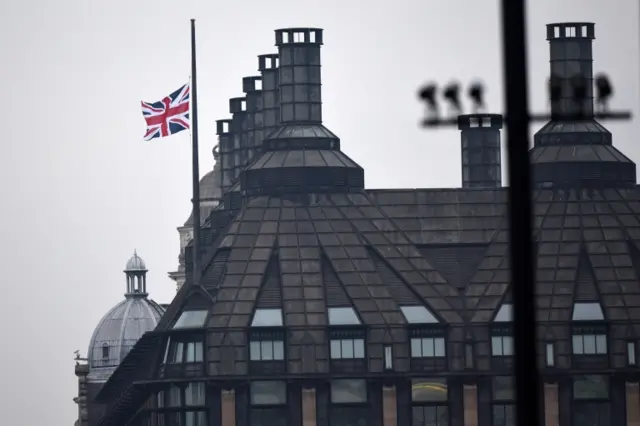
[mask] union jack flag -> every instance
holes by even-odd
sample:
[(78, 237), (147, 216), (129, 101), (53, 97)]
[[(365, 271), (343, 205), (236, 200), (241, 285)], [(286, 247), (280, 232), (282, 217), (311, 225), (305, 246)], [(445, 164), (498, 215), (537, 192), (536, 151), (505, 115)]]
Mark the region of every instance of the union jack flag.
[(144, 137), (146, 141), (159, 137), (165, 137), (190, 128), (190, 84), (186, 84), (160, 101), (152, 103), (141, 101), (142, 111), (147, 127)]

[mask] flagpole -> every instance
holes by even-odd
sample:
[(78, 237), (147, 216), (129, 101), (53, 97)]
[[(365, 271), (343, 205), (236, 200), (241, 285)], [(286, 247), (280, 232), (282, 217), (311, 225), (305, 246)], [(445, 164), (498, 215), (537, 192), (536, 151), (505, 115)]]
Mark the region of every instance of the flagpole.
[(200, 232), (200, 200), (199, 185), (198, 130), (197, 99), (196, 60), (195, 19), (191, 19), (191, 107), (192, 163), (193, 195), (192, 199), (193, 205), (193, 211), (192, 215), (193, 221), (193, 285), (200, 285), (201, 267)]

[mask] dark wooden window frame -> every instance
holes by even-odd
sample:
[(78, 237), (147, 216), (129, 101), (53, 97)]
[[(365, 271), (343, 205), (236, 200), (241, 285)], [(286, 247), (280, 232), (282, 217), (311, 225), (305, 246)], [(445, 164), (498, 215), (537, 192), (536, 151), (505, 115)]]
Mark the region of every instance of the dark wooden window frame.
[[(255, 417), (262, 417), (261, 412), (269, 412), (277, 415), (273, 416), (279, 419), (285, 419), (283, 424), (288, 424), (288, 415), (290, 399), (289, 390), (286, 381), (278, 380), (269, 380), (269, 382), (281, 382), (285, 384), (285, 394), (284, 392), (285, 399), (283, 403), (272, 404), (254, 403), (252, 396), (252, 390), (250, 385), (248, 388), (248, 398), (247, 398), (249, 413), (250, 425), (257, 425), (262, 424), (251, 419)], [(255, 380), (259, 382), (262, 380)]]
[[(501, 358), (512, 357), (514, 353), (513, 329), (512, 324), (507, 324), (495, 325), (495, 324), (491, 326), (490, 339), (490, 346), (491, 356), (494, 358)], [(501, 338), (502, 342), (502, 347), (504, 348), (505, 338), (509, 339), (511, 343), (510, 353), (504, 355), (504, 349), (502, 354), (498, 354), (494, 353), (493, 346), (493, 338)]]
[[(448, 342), (448, 329), (446, 325), (438, 324), (407, 324), (408, 338), (408, 349), (410, 357), (411, 371), (418, 372), (428, 375), (432, 372), (439, 371), (445, 371), (448, 367), (448, 357), (449, 353)], [(413, 339), (422, 339), (425, 338), (444, 338), (444, 356), (427, 356), (415, 357), (411, 349)]]
[[(206, 342), (204, 329), (181, 329), (174, 330), (168, 334), (164, 342), (163, 349), (161, 353), (159, 373), (160, 377), (198, 377), (200, 370), (203, 374), (206, 363)], [(190, 349), (193, 349), (193, 361), (186, 361), (189, 357)]]
[[(330, 326), (328, 329), (328, 342), (330, 363), (332, 372), (347, 373), (359, 373), (366, 372), (367, 368), (367, 357), (368, 353), (367, 342), (367, 332), (365, 326), (353, 326)], [(336, 340), (363, 340), (364, 352), (363, 357), (359, 358), (333, 358), (331, 352), (331, 342)]]
[[(208, 425), (207, 405), (208, 399), (206, 382), (200, 381), (195, 381), (191, 382), (184, 382), (169, 384), (162, 390), (154, 394), (154, 399), (153, 408), (148, 409), (148, 414), (152, 422), (151, 424), (155, 424), (153, 418), (159, 424), (170, 426), (172, 421), (166, 418), (173, 415), (179, 416), (179, 425), (186, 425), (186, 418), (189, 413), (196, 413), (201, 416), (203, 423), (196, 423), (195, 426), (204, 426)], [(190, 383), (201, 383), (204, 388), (203, 399), (202, 403), (191, 405), (186, 405), (186, 391)], [(179, 403), (175, 405), (170, 404), (170, 391), (172, 387), (179, 389)], [(162, 417), (162, 424), (158, 417)]]
[[(491, 382), (491, 424), (494, 426), (515, 426), (516, 422), (515, 413), (516, 408), (515, 393), (515, 381), (514, 376), (502, 375), (492, 377)], [(496, 378), (510, 377), (512, 382), (512, 396), (503, 398), (496, 395)], [(496, 417), (497, 412), (501, 412), (502, 416), (505, 420), (504, 423), (498, 423)], [(509, 423), (506, 419), (510, 416), (510, 417), (514, 423)]]
[[(247, 358), (249, 361), (250, 374), (260, 375), (286, 374), (287, 344), (286, 333), (284, 327), (251, 327), (247, 330), (247, 334), (249, 343), (247, 347)], [(281, 342), (282, 348), (282, 358), (264, 359), (254, 359), (254, 355), (252, 352), (252, 343), (261, 343), (264, 342), (269, 342), (273, 345), (277, 342)]]
[(598, 426), (611, 426), (612, 415), (611, 411), (612, 407), (611, 394), (612, 396), (612, 382), (610, 376), (597, 374), (586, 374), (582, 376), (601, 376), (606, 377), (607, 383), (607, 397), (577, 397), (575, 394), (575, 380), (580, 376), (574, 376), (574, 377), (571, 383), (571, 412), (575, 414), (572, 415), (572, 426), (578, 426), (578, 417), (575, 413), (582, 413), (586, 410), (606, 407), (605, 411), (608, 415), (605, 423)]
[[(410, 385), (410, 398), (411, 404), (410, 404), (412, 424), (413, 426), (420, 425), (447, 426), (451, 423), (451, 405), (450, 394), (447, 390), (447, 399), (441, 400), (417, 401), (413, 399), (413, 383), (411, 380)], [(436, 420), (441, 409), (446, 410), (446, 419), (444, 423), (418, 423), (415, 418), (415, 408), (421, 409), (424, 415), (429, 408), (435, 409), (436, 415)], [(427, 376), (422, 378), (416, 378), (416, 380), (429, 380)], [(448, 387), (449, 379), (444, 379)]]

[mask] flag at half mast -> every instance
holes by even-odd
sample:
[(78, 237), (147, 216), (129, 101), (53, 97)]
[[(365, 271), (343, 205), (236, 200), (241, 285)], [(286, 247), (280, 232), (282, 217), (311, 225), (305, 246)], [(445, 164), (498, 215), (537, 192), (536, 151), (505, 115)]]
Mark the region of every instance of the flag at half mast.
[(191, 18), (191, 81), (158, 102), (141, 102), (143, 116), (146, 122), (147, 128), (143, 138), (147, 141), (156, 138), (166, 137), (184, 130), (191, 129), (192, 154), (192, 189), (193, 193), (192, 202), (193, 206), (192, 215), (194, 227), (193, 232), (193, 268), (191, 284), (199, 286), (201, 272), (200, 223), (199, 163), (198, 158), (198, 126), (196, 62), (195, 20)]
[(158, 102), (149, 102), (141, 101), (142, 111), (147, 127), (143, 139), (147, 141), (155, 138), (168, 136), (190, 128), (190, 103), (191, 93), (190, 84), (186, 84)]

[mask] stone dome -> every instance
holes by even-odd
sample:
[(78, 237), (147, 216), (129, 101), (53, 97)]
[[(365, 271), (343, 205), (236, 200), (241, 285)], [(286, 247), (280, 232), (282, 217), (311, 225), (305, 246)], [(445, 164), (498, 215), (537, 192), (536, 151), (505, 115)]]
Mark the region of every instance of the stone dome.
[(165, 310), (154, 301), (147, 298), (146, 285), (146, 267), (143, 260), (135, 253), (127, 263), (125, 272), (126, 276), (127, 288), (125, 299), (118, 303), (103, 316), (96, 327), (91, 338), (87, 354), (89, 369), (88, 379), (93, 382), (102, 382), (107, 380), (144, 333), (154, 330)]

